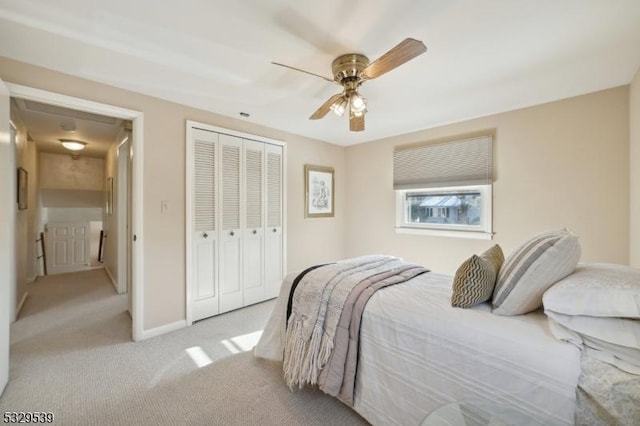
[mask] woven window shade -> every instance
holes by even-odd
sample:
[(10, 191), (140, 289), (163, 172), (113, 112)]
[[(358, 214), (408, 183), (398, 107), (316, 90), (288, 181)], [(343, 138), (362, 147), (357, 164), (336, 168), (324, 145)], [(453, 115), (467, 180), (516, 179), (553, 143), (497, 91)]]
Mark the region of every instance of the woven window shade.
[(398, 148), (394, 151), (394, 189), (409, 189), (477, 185), (491, 184), (493, 180), (492, 149), (492, 136), (484, 136), (477, 138), (427, 145)]

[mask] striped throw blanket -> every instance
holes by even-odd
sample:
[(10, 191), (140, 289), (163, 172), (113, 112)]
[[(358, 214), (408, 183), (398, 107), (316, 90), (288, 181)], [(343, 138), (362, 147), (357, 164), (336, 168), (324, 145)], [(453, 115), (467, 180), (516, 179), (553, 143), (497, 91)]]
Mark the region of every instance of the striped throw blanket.
[[(334, 391), (328, 393), (335, 395), (341, 391), (345, 368), (351, 374), (355, 375), (355, 365), (347, 367), (347, 353), (352, 352), (345, 347), (341, 348), (339, 362), (332, 358), (335, 344), (350, 345), (349, 329), (359, 329), (359, 322), (364, 305), (373, 292), (379, 288), (408, 280), (428, 270), (418, 265), (407, 263), (398, 258), (390, 256), (372, 255), (345, 260), (307, 270), (296, 279), (296, 285), (292, 286), (290, 297), (291, 311), (287, 324), (283, 369), (286, 383), (291, 389), (295, 386), (302, 387), (306, 384), (314, 385), (320, 383), (321, 387), (326, 384)], [(331, 359), (333, 365), (331, 374), (320, 374)], [(355, 305), (359, 305), (359, 315), (353, 315)], [(357, 349), (357, 335), (354, 341)], [(355, 320), (357, 327), (352, 327)]]

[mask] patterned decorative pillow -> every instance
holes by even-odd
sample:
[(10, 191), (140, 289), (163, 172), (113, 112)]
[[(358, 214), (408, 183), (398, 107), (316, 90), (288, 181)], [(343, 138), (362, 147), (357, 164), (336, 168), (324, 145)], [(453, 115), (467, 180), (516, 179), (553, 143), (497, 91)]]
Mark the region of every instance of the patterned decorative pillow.
[(542, 294), (556, 282), (573, 272), (578, 262), (581, 252), (577, 236), (573, 235), (566, 230), (548, 231), (537, 235), (524, 243), (507, 257), (499, 272), (497, 281), (493, 294), (493, 313), (501, 315), (522, 315), (542, 307)]
[(474, 255), (461, 264), (457, 270), (453, 281), (451, 303), (453, 307), (468, 308), (480, 303), (487, 301), (491, 298), (496, 281), (497, 276), (504, 259), (503, 253), (499, 245), (495, 245), (479, 256)]

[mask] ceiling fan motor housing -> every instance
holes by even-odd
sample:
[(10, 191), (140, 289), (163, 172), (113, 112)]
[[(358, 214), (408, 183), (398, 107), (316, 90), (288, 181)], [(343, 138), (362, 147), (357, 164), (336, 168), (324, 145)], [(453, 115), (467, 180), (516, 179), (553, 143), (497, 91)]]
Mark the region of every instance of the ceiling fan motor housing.
[(369, 65), (369, 60), (366, 56), (359, 54), (346, 54), (336, 58), (332, 63), (332, 69), (335, 81), (340, 84), (344, 84), (348, 82), (355, 82), (359, 83), (362, 79), (361, 74), (364, 69)]

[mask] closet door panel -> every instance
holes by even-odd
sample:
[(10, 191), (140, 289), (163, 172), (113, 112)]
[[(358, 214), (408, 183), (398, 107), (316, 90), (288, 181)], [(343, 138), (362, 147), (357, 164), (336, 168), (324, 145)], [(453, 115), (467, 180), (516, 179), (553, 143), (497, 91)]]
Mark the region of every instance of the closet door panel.
[(265, 240), (265, 299), (277, 297), (279, 293), (284, 273), (283, 268), (283, 179), (283, 147), (265, 143), (266, 195), (265, 210), (266, 219)]
[(190, 294), (191, 294), (192, 320), (195, 321), (218, 314), (217, 261), (217, 184), (216, 167), (218, 140), (218, 133), (194, 129), (193, 135), (191, 159), (193, 166), (192, 175), (193, 179), (192, 190), (192, 276)]
[(242, 175), (242, 139), (220, 133), (219, 139), (220, 149), (220, 163), (221, 213), (219, 266), (220, 270), (219, 288), (220, 292), (219, 303), (220, 314), (243, 306), (242, 267), (242, 251), (241, 190), (243, 182)]
[(264, 143), (244, 139), (243, 145), (244, 183), (243, 187), (244, 213), (244, 254), (243, 258), (244, 268), (243, 284), (244, 288), (244, 305), (254, 304), (265, 299), (264, 258), (264, 203), (265, 199), (264, 156)]

